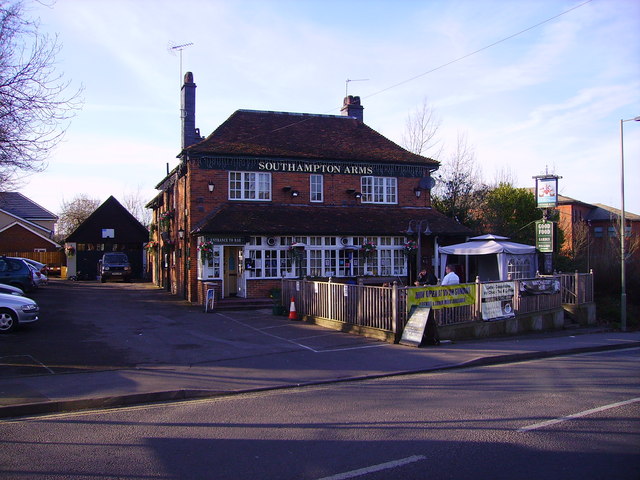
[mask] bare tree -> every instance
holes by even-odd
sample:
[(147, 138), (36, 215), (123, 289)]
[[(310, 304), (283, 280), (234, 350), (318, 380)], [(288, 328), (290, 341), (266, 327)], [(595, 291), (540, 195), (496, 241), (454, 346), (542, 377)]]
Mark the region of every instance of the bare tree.
[(94, 212), (100, 205), (100, 201), (85, 194), (78, 194), (70, 202), (62, 200), (61, 210), (59, 214), (59, 219), (57, 223), (57, 228), (56, 237), (59, 241), (63, 241), (68, 236)]
[(419, 155), (428, 155), (432, 158), (438, 158), (442, 152), (442, 145), (437, 136), (441, 123), (435, 114), (433, 109), (425, 97), (421, 106), (417, 107), (414, 111), (409, 113), (405, 125), (405, 130), (402, 136), (402, 143), (403, 147), (412, 152)]
[(436, 175), (437, 182), (432, 193), (434, 206), (440, 211), (446, 215), (457, 220), (463, 224), (473, 228), (475, 224), (474, 211), (478, 210), (487, 189), (482, 180), (481, 171), (476, 163), (474, 149), (468, 144), (466, 134), (458, 134), (456, 149), (443, 163), (438, 175)]
[(61, 48), (58, 38), (40, 33), (38, 22), (24, 18), (22, 1), (0, 1), (0, 183), (4, 186), (15, 182), (20, 175), (44, 170), (49, 154), (62, 138), (68, 123), (81, 105), (80, 96), (81, 90), (68, 94), (71, 85), (55, 69), (55, 58)]
[(144, 197), (139, 185), (135, 192), (125, 193), (123, 199), (123, 206), (143, 225), (148, 228), (151, 222), (152, 213), (150, 209), (145, 208), (147, 201)]

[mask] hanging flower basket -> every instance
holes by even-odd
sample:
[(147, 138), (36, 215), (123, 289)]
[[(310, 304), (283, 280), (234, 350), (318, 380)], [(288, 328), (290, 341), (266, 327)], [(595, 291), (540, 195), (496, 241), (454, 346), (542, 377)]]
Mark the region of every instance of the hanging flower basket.
[(417, 243), (413, 240), (406, 242), (403, 246), (403, 253), (408, 256), (411, 255), (415, 254), (417, 251)]
[(294, 262), (298, 263), (303, 259), (304, 255), (304, 246), (300, 246), (294, 244), (289, 247), (289, 253), (291, 258)]
[(75, 254), (76, 249), (72, 246), (68, 246), (65, 248), (65, 252), (68, 257), (73, 257)]
[(146, 243), (144, 247), (146, 250), (153, 251), (158, 247), (158, 242), (156, 241), (150, 241)]
[(158, 220), (161, 227), (166, 230), (170, 225), (172, 220), (174, 219), (175, 214), (174, 210), (169, 210), (164, 212), (163, 212), (159, 215)]
[(371, 242), (366, 242), (361, 245), (361, 251), (364, 255), (365, 258), (368, 259), (374, 256), (377, 250), (377, 245)]
[(212, 259), (213, 255), (213, 242), (209, 241), (204, 241), (204, 242), (199, 243), (197, 248), (200, 253), (202, 260), (205, 261)]

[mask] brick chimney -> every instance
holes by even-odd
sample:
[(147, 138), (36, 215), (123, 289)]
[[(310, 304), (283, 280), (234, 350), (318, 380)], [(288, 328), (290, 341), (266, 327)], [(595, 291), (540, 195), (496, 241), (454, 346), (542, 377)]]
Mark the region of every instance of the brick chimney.
[(350, 96), (345, 97), (343, 103), (343, 107), (341, 108), (341, 112), (342, 116), (347, 116), (355, 118), (361, 122), (363, 122), (363, 111), (364, 107), (361, 105), (359, 96)]
[(196, 85), (194, 82), (192, 72), (186, 72), (184, 76), (184, 83), (181, 90), (181, 130), (182, 148), (185, 148), (199, 141), (201, 136), (195, 126), (195, 109)]

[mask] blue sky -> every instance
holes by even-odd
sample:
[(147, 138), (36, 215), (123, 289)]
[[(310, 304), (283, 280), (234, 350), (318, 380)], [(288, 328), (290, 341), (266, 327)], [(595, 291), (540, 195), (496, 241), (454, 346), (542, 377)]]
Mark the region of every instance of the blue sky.
[[(620, 206), (620, 120), (640, 116), (640, 2), (636, 0), (593, 0), (566, 14), (445, 67), (437, 68), (583, 4), (585, 1), (543, 0), (498, 1), (324, 0), (58, 0), (52, 4), (28, 3), (29, 15), (40, 18), (42, 31), (58, 34), (63, 47), (56, 66), (75, 87), (84, 86), (84, 106), (69, 127), (64, 141), (51, 156), (47, 170), (30, 177), (20, 191), (56, 214), (62, 202), (82, 193), (103, 201), (111, 194), (119, 199), (136, 192), (149, 201), (156, 194), (154, 187), (175, 164), (180, 145), (180, 56), (168, 50), (168, 46), (193, 42), (182, 54), (182, 71), (193, 71), (197, 88), (196, 124), (206, 136), (237, 109), (339, 114), (347, 79), (369, 79), (350, 83), (348, 93), (362, 97), (365, 123), (400, 144), (407, 116), (426, 100), (441, 120), (440, 134), (445, 150), (437, 159), (445, 162), (455, 149), (457, 135), (464, 133), (487, 182), (507, 171), (518, 186), (533, 187), (533, 177), (547, 170), (561, 176), (559, 193), (587, 202)], [(640, 122), (624, 123), (626, 209), (640, 215)]]

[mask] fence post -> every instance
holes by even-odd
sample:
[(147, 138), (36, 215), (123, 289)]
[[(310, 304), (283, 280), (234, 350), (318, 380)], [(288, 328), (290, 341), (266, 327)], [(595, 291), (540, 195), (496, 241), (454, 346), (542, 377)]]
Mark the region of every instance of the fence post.
[(398, 311), (398, 288), (397, 283), (398, 282), (394, 281), (392, 287), (392, 296), (391, 300), (392, 308), (392, 329), (394, 333), (394, 342), (398, 342), (401, 336), (400, 328), (398, 318), (399, 320)]
[(575, 270), (574, 274), (575, 292), (576, 305), (582, 304), (579, 276), (578, 270)]
[(481, 285), (480, 281), (479, 276), (476, 276), (475, 282), (476, 284), (476, 296), (475, 305), (474, 320), (478, 322), (481, 318)]

